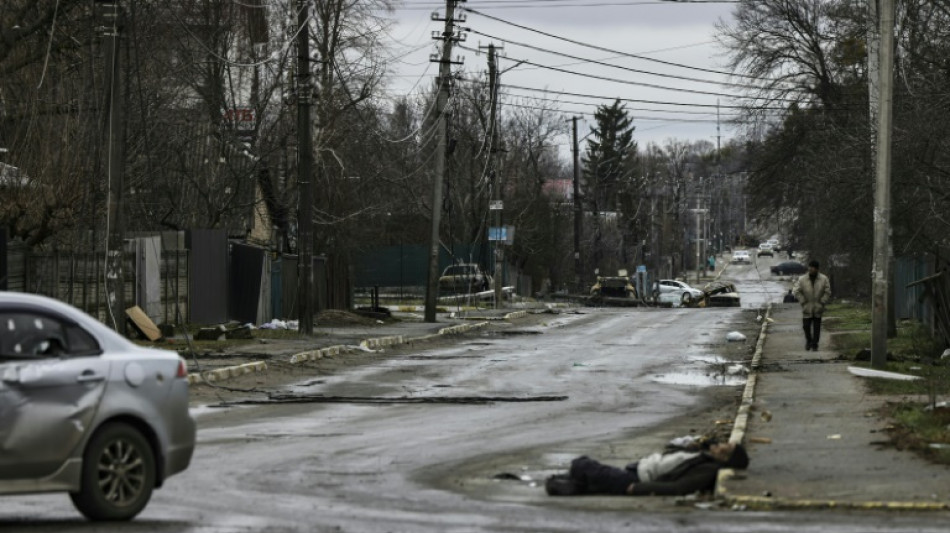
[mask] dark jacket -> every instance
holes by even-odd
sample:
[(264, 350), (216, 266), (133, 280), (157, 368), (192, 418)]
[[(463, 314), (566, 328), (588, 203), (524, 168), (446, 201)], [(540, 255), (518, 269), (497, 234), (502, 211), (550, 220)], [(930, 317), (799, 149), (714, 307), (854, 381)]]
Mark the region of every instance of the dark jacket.
[(718, 472), (722, 465), (704, 453), (696, 457), (684, 462), (671, 471), (650, 482), (635, 483), (632, 495), (639, 496), (655, 495), (660, 496), (686, 495), (699, 491), (710, 491), (714, 489)]

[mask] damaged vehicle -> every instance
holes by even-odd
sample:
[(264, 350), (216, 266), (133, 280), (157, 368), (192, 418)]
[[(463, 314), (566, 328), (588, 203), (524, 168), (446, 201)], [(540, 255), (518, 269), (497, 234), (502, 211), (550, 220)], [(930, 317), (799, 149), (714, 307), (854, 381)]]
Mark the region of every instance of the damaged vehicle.
[(196, 426), (188, 410), (189, 395), (186, 363), (177, 353), (137, 346), (87, 314), (67, 304), (42, 296), (12, 292), (0, 292), (0, 495), (66, 491), (77, 509), (90, 520), (131, 520), (147, 505), (153, 490), (162, 486), (167, 478), (188, 468), (195, 445)]
[(627, 298), (632, 299), (637, 297), (637, 292), (635, 288), (631, 283), (630, 278), (626, 276), (598, 276), (596, 282), (590, 289), (590, 296), (595, 299), (600, 298)]
[(493, 281), (490, 275), (484, 272), (478, 264), (474, 263), (462, 263), (448, 266), (443, 272), (438, 281), (440, 294), (474, 293), (490, 290), (493, 286)]
[(684, 306), (701, 308), (710, 307), (740, 307), (740, 298), (737, 288), (733, 283), (724, 281), (715, 281), (708, 284), (704, 287), (700, 296), (690, 299), (688, 302), (684, 301)]

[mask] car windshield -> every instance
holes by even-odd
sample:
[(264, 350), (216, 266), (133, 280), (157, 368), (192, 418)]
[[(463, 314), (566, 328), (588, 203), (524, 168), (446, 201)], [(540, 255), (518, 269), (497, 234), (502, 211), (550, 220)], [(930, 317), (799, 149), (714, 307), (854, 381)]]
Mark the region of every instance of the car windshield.
[(473, 266), (469, 265), (455, 265), (447, 268), (444, 275), (451, 276), (465, 275), (469, 275), (474, 274), (474, 270)]

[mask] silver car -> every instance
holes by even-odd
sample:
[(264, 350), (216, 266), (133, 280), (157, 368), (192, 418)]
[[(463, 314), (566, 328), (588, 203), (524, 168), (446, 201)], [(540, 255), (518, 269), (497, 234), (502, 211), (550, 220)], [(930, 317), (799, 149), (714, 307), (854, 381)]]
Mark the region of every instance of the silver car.
[(91, 520), (130, 520), (145, 507), (154, 488), (161, 487), (166, 479), (188, 467), (195, 444), (196, 426), (188, 411), (188, 388), (186, 363), (174, 352), (138, 347), (80, 310), (61, 302), (37, 295), (0, 291), (0, 495), (67, 491), (77, 509)]

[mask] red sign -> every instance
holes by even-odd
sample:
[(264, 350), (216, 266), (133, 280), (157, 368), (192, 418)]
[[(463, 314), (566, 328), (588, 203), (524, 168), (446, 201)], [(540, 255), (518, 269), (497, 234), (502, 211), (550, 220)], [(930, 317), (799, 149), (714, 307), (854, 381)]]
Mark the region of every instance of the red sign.
[(234, 108), (225, 110), (223, 116), (224, 120), (233, 124), (239, 129), (253, 129), (255, 124), (255, 109), (248, 107), (243, 107), (241, 108)]

